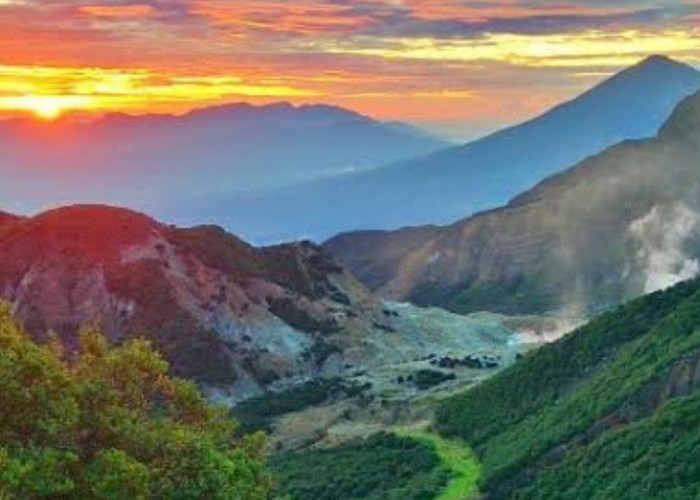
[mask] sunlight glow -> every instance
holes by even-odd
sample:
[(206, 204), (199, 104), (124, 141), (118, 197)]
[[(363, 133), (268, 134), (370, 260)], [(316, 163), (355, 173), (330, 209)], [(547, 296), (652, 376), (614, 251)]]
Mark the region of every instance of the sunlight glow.
[(693, 54), (700, 49), (700, 30), (647, 33), (631, 30), (616, 33), (588, 31), (578, 33), (545, 35), (487, 34), (482, 37), (470, 39), (402, 38), (385, 40), (384, 47), (374, 47), (367, 43), (358, 45), (356, 40), (345, 44), (323, 47), (327, 52), (380, 57), (386, 59), (405, 59), (470, 62), (475, 61), (486, 61), (503, 62), (528, 67), (551, 67), (568, 68), (598, 66), (622, 67), (637, 61), (646, 55), (655, 53), (673, 55)]
[(223, 101), (248, 98), (272, 99), (313, 97), (321, 94), (317, 91), (298, 87), (287, 83), (286, 79), (267, 75), (257, 75), (253, 76), (224, 74), (208, 75), (192, 75), (142, 69), (123, 70), (99, 68), (28, 66), (0, 66), (0, 112), (28, 111), (43, 119), (53, 120), (67, 111), (91, 111), (98, 112), (121, 111), (184, 111), (195, 105), (217, 104)]
[(37, 95), (33, 96), (5, 97), (0, 97), (0, 109), (15, 111), (23, 111), (32, 113), (37, 117), (44, 120), (54, 120), (58, 118), (65, 112), (75, 110), (84, 110), (91, 109), (92, 99), (86, 96), (42, 95)]

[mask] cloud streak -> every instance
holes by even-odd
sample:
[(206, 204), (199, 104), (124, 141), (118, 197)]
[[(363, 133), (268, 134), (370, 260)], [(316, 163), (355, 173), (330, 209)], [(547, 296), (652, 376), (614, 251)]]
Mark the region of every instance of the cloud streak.
[[(110, 0), (0, 0), (0, 109), (12, 110), (7, 104), (31, 96), (65, 96), (103, 110), (156, 111), (183, 111), (192, 106), (240, 99), (264, 101), (286, 99), (298, 102), (327, 101), (385, 117), (422, 120), (454, 119), (504, 121), (522, 118), (584, 89), (604, 76), (645, 56), (661, 52), (694, 64), (700, 63), (700, 1), (641, 0), (637, 1), (453, 0)], [(411, 100), (409, 105), (397, 106), (398, 97)], [(504, 102), (499, 106), (490, 102), (495, 98)]]

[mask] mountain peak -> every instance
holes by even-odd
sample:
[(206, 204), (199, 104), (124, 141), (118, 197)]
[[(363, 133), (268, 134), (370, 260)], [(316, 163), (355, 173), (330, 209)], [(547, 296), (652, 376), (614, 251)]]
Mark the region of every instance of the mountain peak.
[[(614, 74), (569, 103), (575, 105), (573, 112), (578, 115), (582, 107), (592, 113), (601, 113), (603, 108), (609, 109), (617, 108), (629, 122), (626, 126), (633, 127), (632, 121), (637, 121), (638, 110), (639, 106), (656, 107), (658, 126), (662, 124), (669, 115), (675, 105), (683, 98), (695, 92), (700, 86), (700, 72), (691, 66), (662, 55), (652, 55)], [(652, 135), (649, 133), (634, 133), (631, 138)], [(652, 128), (654, 133), (659, 129)]]
[(79, 220), (87, 221), (100, 220), (103, 222), (117, 222), (121, 223), (138, 221), (140, 225), (156, 225), (157, 223), (149, 217), (129, 209), (107, 205), (99, 204), (75, 204), (45, 211), (35, 216), (34, 220), (49, 224), (56, 222), (72, 224)]
[(51, 242), (50, 246), (59, 247), (67, 246), (79, 248), (87, 254), (145, 242), (162, 227), (159, 223), (147, 216), (131, 210), (104, 205), (83, 204), (63, 207), (47, 211), (25, 220), (27, 230), (41, 236), (43, 242)]
[(638, 78), (644, 76), (654, 79), (659, 78), (669, 79), (676, 78), (694, 80), (700, 78), (700, 72), (688, 64), (681, 62), (664, 55), (652, 55), (617, 73), (612, 79), (628, 77), (631, 78)]
[(671, 58), (665, 55), (656, 54), (647, 57), (631, 67), (630, 69), (657, 68), (661, 70), (691, 71), (695, 73), (699, 72), (689, 65)]
[(654, 54), (645, 58), (637, 64), (642, 66), (644, 65), (661, 64), (668, 64), (681, 65), (683, 64), (665, 55), (661, 54)]

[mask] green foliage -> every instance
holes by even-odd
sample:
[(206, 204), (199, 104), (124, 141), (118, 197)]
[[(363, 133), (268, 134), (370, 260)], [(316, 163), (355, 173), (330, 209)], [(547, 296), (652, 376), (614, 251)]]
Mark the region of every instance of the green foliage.
[(273, 470), (278, 478), (282, 494), (288, 494), (296, 500), (432, 500), (450, 479), (450, 474), (441, 465), (433, 446), (408, 438), (382, 433), (373, 436), (362, 442), (325, 450), (310, 450), (298, 453), (284, 455), (272, 462)]
[(88, 467), (86, 474), (87, 483), (91, 484), (96, 498), (105, 499), (134, 498), (146, 498), (149, 492), (148, 483), (149, 472), (147, 466), (131, 457), (121, 450), (110, 449), (99, 453)]
[[(516, 365), (473, 389), (446, 402), (438, 412), (437, 427), (443, 434), (461, 437), (474, 446), (484, 465), (483, 487), (495, 497), (509, 497), (530, 476), (544, 470), (543, 465), (561, 459), (573, 461), (579, 447), (592, 439), (595, 447), (611, 438), (600, 423), (611, 416), (622, 421), (642, 421), (654, 412), (657, 398), (652, 394), (670, 375), (674, 365), (700, 349), (700, 293), (697, 280), (664, 292), (652, 294), (606, 314), (558, 342), (530, 354)], [(621, 466), (612, 453), (608, 463), (600, 460), (590, 464), (590, 469)], [(637, 448), (638, 453), (649, 452), (659, 446), (658, 437), (651, 436), (645, 443), (647, 448)], [(551, 496), (547, 498), (592, 498), (591, 494), (578, 496), (572, 493), (567, 496)], [(612, 485), (604, 482), (593, 488), (602, 492)]]
[(643, 419), (622, 430), (608, 432), (589, 446), (579, 449), (568, 455), (562, 462), (541, 471), (530, 486), (516, 493), (516, 498), (529, 499), (547, 499), (560, 498), (590, 500), (606, 500), (612, 498), (642, 500), (700, 498), (700, 392), (688, 397), (670, 401), (655, 416)]
[(573, 387), (584, 381), (615, 355), (619, 349), (629, 341), (642, 335), (672, 311), (683, 300), (696, 291), (697, 283), (692, 282), (679, 285), (668, 291), (655, 293), (621, 306), (615, 311), (606, 313), (559, 341), (542, 347), (526, 356), (516, 364), (466, 392), (447, 400), (438, 411), (436, 424), (441, 433), (460, 437), (468, 441), (479, 451), (487, 441), (520, 422), (534, 412), (553, 404)]
[(334, 378), (311, 381), (282, 392), (269, 392), (261, 396), (246, 400), (234, 408), (233, 415), (245, 431), (264, 430), (269, 429), (273, 418), (284, 414), (302, 410), (311, 406), (319, 405), (336, 396), (353, 397), (360, 395), (369, 388), (369, 384), (360, 384), (356, 382), (349, 382), (336, 377)]
[(270, 483), (262, 463), (263, 439), (257, 435), (242, 439), (235, 438), (236, 427), (224, 410), (209, 406), (193, 384), (169, 378), (167, 365), (146, 341), (131, 340), (116, 348), (110, 348), (104, 337), (94, 330), (82, 331), (78, 356), (65, 353), (53, 338), (43, 346), (35, 344), (12, 317), (7, 305), (0, 305), (0, 392), (4, 401), (0, 408), (0, 498), (53, 498), (118, 499), (163, 498), (185, 499), (208, 498), (263, 499), (267, 497)]
[(409, 437), (425, 443), (434, 448), (443, 466), (451, 472), (452, 477), (445, 487), (431, 500), (466, 500), (478, 497), (478, 482), (481, 472), (481, 467), (470, 448), (460, 440), (447, 440), (432, 432), (407, 429), (399, 429), (395, 431), (399, 436)]
[(447, 373), (442, 371), (429, 369), (421, 369), (416, 372), (413, 377), (413, 382), (418, 389), (425, 390), (440, 384), (448, 380), (453, 380), (457, 377), (452, 373)]

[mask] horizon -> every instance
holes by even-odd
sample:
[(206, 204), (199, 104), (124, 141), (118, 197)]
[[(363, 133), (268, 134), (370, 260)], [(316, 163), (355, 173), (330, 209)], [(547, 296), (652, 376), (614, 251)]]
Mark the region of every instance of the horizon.
[(0, 46), (4, 47), (0, 70), (0, 118), (30, 114), (50, 121), (70, 112), (94, 116), (110, 112), (183, 114), (193, 109), (235, 102), (262, 104), (284, 101), (296, 104), (321, 103), (339, 106), (384, 121), (404, 121), (454, 139), (465, 140), (529, 118), (575, 96), (609, 76), (653, 54), (661, 54), (696, 67), (700, 64), (700, 3), (695, 0), (614, 2), (603, 7), (595, 2), (502, 1), (474, 3), (444, 0), (343, 2), (323, 0), (265, 2), (200, 0), (114, 2), (81, 0), (70, 5), (52, 0), (0, 0)]
[(405, 120), (395, 117), (384, 118), (364, 113), (358, 110), (328, 101), (312, 101), (299, 102), (289, 99), (282, 99), (259, 102), (243, 100), (224, 101), (210, 104), (194, 104), (187, 109), (175, 110), (102, 110), (65, 109), (51, 106), (11, 112), (0, 110), (0, 123), (18, 119), (25, 120), (39, 124), (84, 124), (115, 116), (128, 118), (153, 117), (181, 118), (199, 112), (227, 108), (231, 109), (238, 108), (266, 109), (285, 106), (297, 110), (316, 107), (334, 108), (382, 123), (395, 123), (411, 125), (437, 138), (455, 145), (476, 141), (504, 129), (526, 122), (578, 97), (595, 88), (620, 73), (655, 59), (662, 59), (692, 68), (700, 72), (700, 65), (695, 66), (673, 58), (665, 54), (650, 54), (614, 72), (602, 75), (588, 87), (578, 90), (575, 94), (565, 97), (560, 101), (549, 103), (542, 109), (533, 110), (532, 114), (519, 117), (511, 121), (502, 121), (465, 126), (461, 119), (453, 122)]

